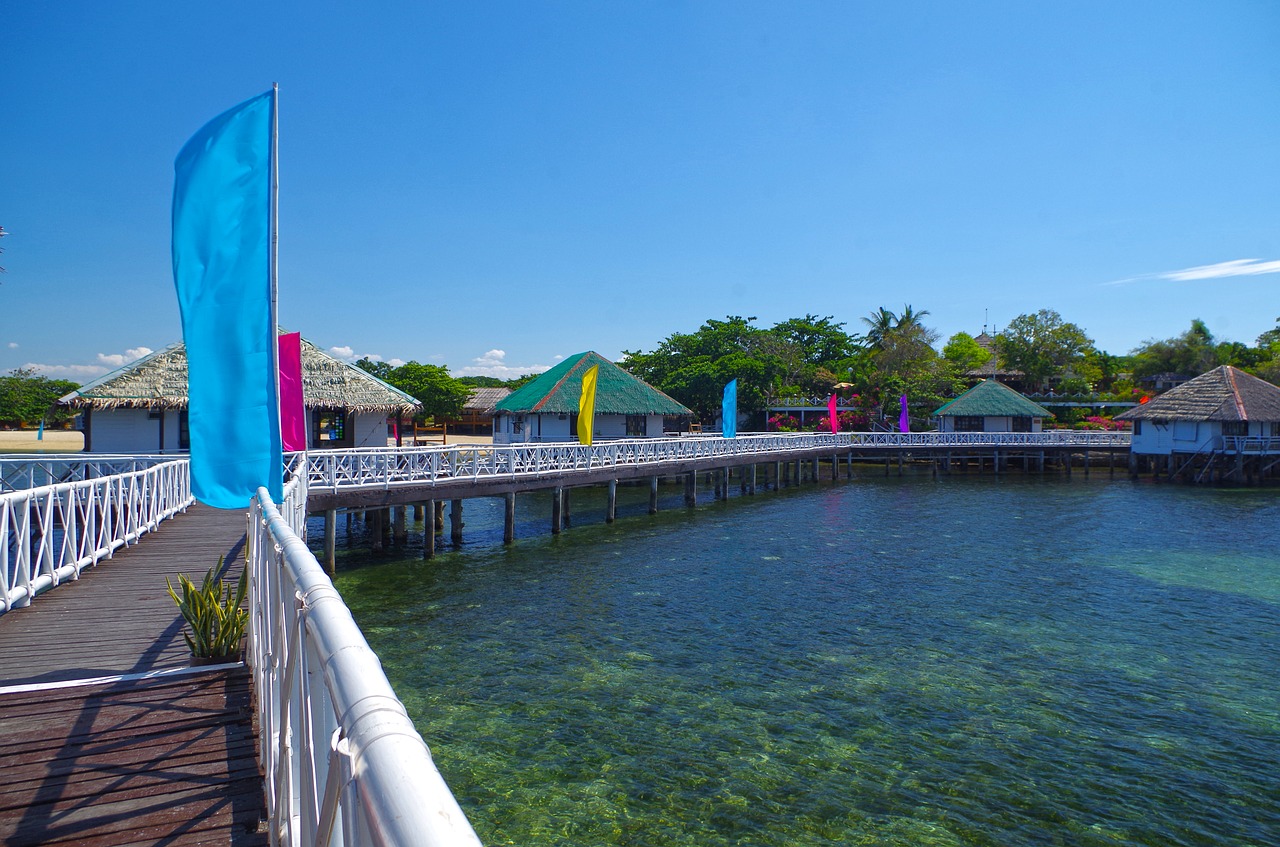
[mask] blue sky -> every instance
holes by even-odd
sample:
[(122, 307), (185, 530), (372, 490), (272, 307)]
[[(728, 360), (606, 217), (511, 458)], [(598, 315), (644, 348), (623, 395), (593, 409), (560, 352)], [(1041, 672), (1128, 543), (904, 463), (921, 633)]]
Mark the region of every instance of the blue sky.
[(6, 3), (0, 16), (0, 225), (12, 233), (0, 242), (0, 372), (25, 365), (79, 381), (181, 338), (168, 249), (173, 157), (207, 119), (279, 82), (281, 87), (281, 324), (338, 353), (447, 364), (455, 374), (519, 375), (589, 348), (612, 358), (728, 314), (756, 316), (762, 326), (806, 313), (833, 315), (855, 331), (876, 307), (927, 309), (943, 338), (1047, 307), (1084, 327), (1101, 348), (1122, 354), (1146, 339), (1178, 335), (1198, 316), (1221, 338), (1250, 342), (1280, 317), (1280, 5), (1273, 2), (847, 2), (242, 3)]

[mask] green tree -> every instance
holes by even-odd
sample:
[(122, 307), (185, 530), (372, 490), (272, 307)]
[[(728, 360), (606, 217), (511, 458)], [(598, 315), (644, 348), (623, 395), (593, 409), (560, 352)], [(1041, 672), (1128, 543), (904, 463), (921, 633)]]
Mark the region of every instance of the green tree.
[(0, 379), (0, 423), (21, 428), (45, 420), (48, 424), (57, 425), (67, 422), (75, 416), (75, 410), (55, 405), (56, 401), (78, 387), (77, 383), (65, 380), (53, 380), (38, 374), (33, 369), (16, 369)]
[(1207, 372), (1219, 364), (1215, 341), (1210, 331), (1202, 320), (1194, 318), (1189, 329), (1180, 335), (1169, 339), (1149, 340), (1132, 352), (1134, 361), (1133, 372), (1138, 379), (1162, 373), (1174, 373), (1194, 376)]
[(1059, 313), (1053, 310), (1044, 309), (1034, 314), (1022, 314), (1015, 318), (995, 338), (996, 348), (1002, 362), (1009, 369), (1021, 371), (1032, 386), (1045, 387), (1051, 378), (1062, 376), (1065, 371), (1081, 362), (1093, 345), (1083, 329), (1073, 323), (1064, 321)]
[(419, 363), (411, 361), (390, 370), (387, 382), (414, 397), (422, 403), (421, 417), (457, 417), (470, 395), (470, 387), (449, 375), (447, 367)]
[(988, 363), (992, 355), (969, 334), (964, 332), (958, 332), (949, 339), (942, 352), (943, 357), (953, 364), (962, 373), (975, 370)]
[(375, 376), (384, 381), (389, 381), (393, 366), (386, 362), (373, 360), (367, 357), (363, 357), (354, 362), (355, 366)]

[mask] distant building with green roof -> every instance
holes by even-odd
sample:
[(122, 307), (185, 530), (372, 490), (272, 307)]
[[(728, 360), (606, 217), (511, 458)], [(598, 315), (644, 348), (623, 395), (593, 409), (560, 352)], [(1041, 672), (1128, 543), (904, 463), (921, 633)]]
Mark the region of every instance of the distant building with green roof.
[(1049, 410), (1035, 403), (1016, 391), (994, 379), (986, 379), (935, 411), (934, 415), (940, 419), (940, 431), (945, 432), (1041, 432), (1043, 419), (1055, 417)]
[(693, 411), (593, 351), (571, 356), (497, 403), (494, 415), (494, 444), (576, 441), (576, 422), (584, 373), (594, 365), (599, 365), (594, 416), (594, 439), (599, 440), (633, 437), (661, 437), (665, 416), (691, 416)]

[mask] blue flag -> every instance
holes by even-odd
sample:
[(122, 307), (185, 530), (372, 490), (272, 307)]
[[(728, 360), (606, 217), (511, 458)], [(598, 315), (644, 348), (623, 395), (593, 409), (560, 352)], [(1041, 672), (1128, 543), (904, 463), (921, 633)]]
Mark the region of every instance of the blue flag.
[(202, 503), (219, 508), (246, 508), (257, 487), (265, 486), (278, 503), (282, 496), (282, 452), (275, 369), (276, 336), (270, 264), (272, 138), (275, 92), (268, 92), (228, 110), (205, 125), (184, 146), (176, 159), (172, 219), (172, 261), (188, 362), (189, 432), (193, 493)]
[(722, 403), (722, 433), (724, 438), (735, 438), (737, 433), (737, 379), (735, 378), (725, 386)]

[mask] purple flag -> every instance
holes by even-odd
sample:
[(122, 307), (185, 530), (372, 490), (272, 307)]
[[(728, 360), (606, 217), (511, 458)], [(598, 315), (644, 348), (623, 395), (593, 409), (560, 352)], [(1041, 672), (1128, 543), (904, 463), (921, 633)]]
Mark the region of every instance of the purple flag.
[(828, 408), (830, 425), (832, 433), (835, 434), (839, 432), (839, 424), (837, 410), (837, 395), (833, 393), (828, 400)]
[(908, 411), (908, 404), (907, 397), (904, 393), (900, 398), (901, 408), (899, 422), (899, 431), (903, 433), (910, 433), (910, 423)]

